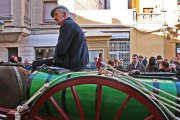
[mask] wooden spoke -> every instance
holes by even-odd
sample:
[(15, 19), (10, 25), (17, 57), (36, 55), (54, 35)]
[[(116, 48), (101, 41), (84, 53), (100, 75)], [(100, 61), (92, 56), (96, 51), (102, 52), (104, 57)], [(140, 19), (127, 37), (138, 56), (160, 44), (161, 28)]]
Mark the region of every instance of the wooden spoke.
[(132, 96), (127, 96), (126, 98), (120, 107), (116, 114), (114, 118), (114, 120), (118, 120), (119, 119), (122, 112), (125, 108), (127, 104), (131, 97)]
[(154, 119), (154, 115), (152, 114), (150, 115), (149, 115), (145, 118), (143, 119), (146, 120), (153, 120)]
[(97, 87), (97, 96), (96, 109), (96, 120), (100, 120), (101, 104), (102, 94), (102, 86), (100, 83)]
[(71, 88), (71, 92), (72, 91), (75, 102), (78, 109), (78, 111), (80, 115), (81, 120), (85, 120), (85, 114), (79, 100), (79, 98), (74, 86), (72, 86)]
[[(104, 103), (102, 96), (102, 92), (103, 88), (101, 87), (105, 86), (116, 89), (122, 92), (127, 94), (127, 96), (119, 107), (113, 119), (118, 120), (127, 106), (131, 98), (135, 99), (141, 103), (151, 114), (144, 117), (144, 120), (150, 120), (154, 119), (159, 120), (165, 120), (167, 117), (158, 105), (157, 105), (150, 99), (140, 91), (134, 87), (119, 81), (111, 78), (107, 78), (99, 76), (84, 76), (82, 77), (78, 77), (66, 80), (58, 83), (43, 93), (35, 102), (32, 107), (28, 117), (28, 120), (32, 120), (36, 119), (37, 120), (41, 120), (45, 117), (47, 118), (48, 116), (42, 115), (42, 118), (41, 115), (40, 117), (41, 113), (40, 111), (45, 102), (49, 101), (53, 104), (54, 108), (53, 107), (50, 109), (57, 109), (57, 110), (60, 115), (61, 116), (55, 115), (50, 116), (48, 117), (55, 118), (56, 118), (64, 120), (70, 120), (70, 118), (74, 118), (73, 114), (69, 114), (64, 110), (62, 108), (55, 100), (52, 96), (56, 94), (65, 89), (70, 88), (74, 98), (73, 100), (75, 101), (76, 105), (75, 107), (76, 107), (80, 115), (76, 114), (79, 116), (74, 116), (82, 120), (85, 120), (85, 112), (82, 107), (81, 104), (80, 99), (76, 90), (74, 86), (82, 85), (86, 84), (90, 84), (95, 88), (97, 88), (96, 95), (96, 107), (95, 116), (92, 117), (96, 119), (96, 120), (100, 120), (101, 118), (102, 111), (101, 110), (102, 102)], [(71, 108), (70, 108), (70, 106), (67, 108), (77, 110), (75, 108)]]
[(70, 120), (68, 116), (58, 104), (54, 99), (52, 96), (48, 99), (52, 102), (52, 103), (59, 113), (63, 116), (64, 120)]

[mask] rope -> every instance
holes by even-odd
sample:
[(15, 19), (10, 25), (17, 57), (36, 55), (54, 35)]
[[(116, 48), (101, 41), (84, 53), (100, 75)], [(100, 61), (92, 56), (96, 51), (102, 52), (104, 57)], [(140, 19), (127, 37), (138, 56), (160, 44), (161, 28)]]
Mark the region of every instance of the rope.
[(20, 112), (21, 106), (19, 106), (18, 105), (17, 110), (15, 113), (15, 120), (21, 120), (21, 117)]
[(177, 97), (170, 94), (166, 92), (156, 88), (145, 83), (137, 79), (125, 74), (122, 72), (121, 71), (117, 70), (111, 66), (104, 63), (103, 64), (110, 67), (107, 68), (110, 69), (114, 71), (115, 72), (117, 72), (124, 76), (126, 78), (131, 79), (129, 80), (134, 80), (134, 82), (140, 83), (148, 87), (158, 91), (159, 92), (160, 92), (166, 95), (171, 97), (180, 101), (180, 98)]
[(48, 83), (45, 83), (32, 97), (21, 106), (19, 106), (16, 108), (20, 107), (19, 108), (20, 113), (21, 111), (28, 108), (28, 105), (40, 95), (48, 88), (49, 88), (49, 86), (58, 80), (66, 76), (70, 75), (74, 73), (86, 73), (84, 72), (71, 72), (66, 74), (65, 74), (61, 76), (60, 76), (53, 80)]
[[(154, 96), (152, 95), (151, 97), (149, 97), (151, 94), (151, 92), (153, 94), (155, 93), (153, 93), (145, 88), (142, 87), (137, 85), (138, 84), (134, 84), (132, 85), (132, 82), (130, 82), (126, 80), (125, 81), (123, 80), (122, 82), (121, 78), (123, 76), (119, 76), (115, 74), (114, 75), (114, 76), (120, 78), (119, 81), (121, 81), (121, 82), (130, 85), (128, 86), (134, 86), (142, 91), (143, 90), (147, 92), (149, 92), (150, 94), (150, 95), (147, 94), (143, 92), (146, 96), (147, 96), (152, 99), (154, 100), (156, 101), (159, 102), (160, 105), (163, 106), (163, 107), (166, 111), (174, 120), (178, 120), (179, 118), (174, 115), (171, 111), (166, 108), (167, 105), (168, 106), (167, 104), (162, 101), (160, 103), (160, 99), (159, 101), (156, 100), (158, 99), (153, 99), (154, 98), (156, 98)], [(169, 105), (169, 108), (170, 106), (173, 110), (174, 109), (177, 111), (179, 111), (179, 110), (175, 108), (174, 107)], [(103, 70), (106, 72), (110, 73), (111, 75), (112, 72), (108, 70)], [(178, 107), (179, 105), (171, 101), (172, 103), (177, 105)], [(161, 97), (161, 96), (156, 95), (156, 96)], [(165, 107), (164, 104), (166, 105)], [(152, 98), (152, 96), (154, 97)], [(165, 97), (164, 99), (166, 99)], [(125, 76), (124, 77), (125, 79)]]
[[(179, 120), (180, 118), (176, 117), (167, 107), (168, 107), (175, 110), (176, 111), (180, 112), (180, 110), (171, 105), (168, 104), (156, 98), (157, 97), (178, 107), (180, 106), (180, 105), (163, 97), (156, 94), (150, 91), (146, 88), (143, 86), (146, 86), (153, 89), (157, 90), (157, 91), (169, 96), (170, 97), (171, 97), (177, 100), (180, 100), (180, 98), (179, 98), (168, 93), (156, 88), (149, 85), (139, 80), (127, 75), (126, 74), (122, 72), (117, 70), (111, 66), (104, 63), (102, 63), (105, 67), (102, 68), (99, 72), (99, 74), (102, 74), (104, 70), (106, 74), (107, 73), (108, 73), (113, 75), (118, 78), (120, 78), (121, 83), (122, 82), (127, 84), (127, 83), (132, 85), (133, 84), (133, 86), (137, 87), (138, 89), (142, 90), (142, 92), (150, 98), (158, 102), (171, 117), (176, 120)], [(129, 78), (127, 79), (132, 80), (131, 82), (125, 79), (123, 79), (125, 81), (122, 81), (122, 77), (123, 78)], [(115, 72), (120, 73), (120, 76), (115, 74)], [(107, 68), (113, 71), (114, 72), (112, 72), (108, 70), (105, 69)], [(144, 93), (143, 91), (148, 92), (146, 93), (150, 93), (148, 94)], [(135, 83), (132, 83), (132, 81), (135, 82)], [(137, 83), (139, 84), (134, 84)]]
[[(179, 120), (179, 118), (174, 115), (165, 105), (164, 107), (164, 103), (163, 105), (160, 101), (159, 103), (164, 110), (175, 120)], [(156, 98), (153, 96), (152, 96), (152, 97)]]
[[(97, 73), (100, 75), (105, 73), (102, 72), (108, 73), (113, 76), (114, 76), (121, 79), (118, 79), (122, 82), (131, 86), (135, 86), (136, 87), (140, 90), (151, 99), (157, 101), (161, 106), (173, 119), (178, 120), (180, 119), (180, 118), (176, 117), (167, 107), (168, 107), (177, 111), (180, 112), (180, 110), (173, 106), (180, 107), (180, 105), (174, 102), (156, 94), (150, 91), (145, 87), (147, 87), (151, 88), (168, 96), (180, 101), (180, 98), (179, 98), (161, 90), (151, 86), (143, 82), (128, 75), (122, 72), (117, 70), (111, 66), (104, 63), (102, 63), (104, 67)], [(60, 79), (68, 75), (72, 75), (74, 73), (78, 74), (77, 73), (81, 74), (86, 72), (70, 72), (58, 77), (57, 78), (53, 80), (48, 83), (45, 83), (30, 99), (21, 106), (18, 106), (17, 108), (17, 112), (16, 117), (19, 118), (19, 112), (21, 112), (23, 110), (28, 108), (28, 105), (46, 90), (55, 82)], [(167, 102), (173, 104), (175, 106), (170, 105), (166, 103)], [(107, 68), (112, 70), (113, 72), (106, 70)], [(162, 100), (158, 100), (161, 99), (165, 101), (167, 101), (166, 102), (160, 101)], [(129, 80), (123, 79), (123, 78), (127, 78), (128, 79)], [(133, 82), (135, 82), (136, 83), (132, 83), (133, 80)], [(156, 97), (160, 98), (158, 99), (156, 98)], [(127, 81), (130, 80), (132, 81), (130, 82), (130, 81)], [(18, 120), (20, 120), (19, 119), (15, 119)], [(117, 74), (118, 73), (120, 74)]]

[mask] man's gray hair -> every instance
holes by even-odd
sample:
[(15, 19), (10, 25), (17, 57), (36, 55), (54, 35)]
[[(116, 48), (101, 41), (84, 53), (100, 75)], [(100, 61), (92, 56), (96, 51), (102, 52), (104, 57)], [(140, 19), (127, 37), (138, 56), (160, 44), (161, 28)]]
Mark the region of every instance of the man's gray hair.
[(69, 13), (69, 12), (68, 8), (62, 5), (58, 6), (52, 9), (50, 14), (51, 14), (52, 19), (54, 17), (54, 13), (57, 9), (61, 12), (65, 12)]

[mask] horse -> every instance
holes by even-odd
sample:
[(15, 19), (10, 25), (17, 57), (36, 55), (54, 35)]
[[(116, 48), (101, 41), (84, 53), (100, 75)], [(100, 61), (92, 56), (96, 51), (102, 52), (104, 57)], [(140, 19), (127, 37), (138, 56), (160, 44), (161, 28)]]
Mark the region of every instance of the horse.
[(26, 98), (25, 94), (25, 90), (26, 82), (28, 78), (29, 74), (29, 72), (20, 66), (2, 65), (0, 67), (0, 107), (4, 108), (8, 108), (12, 109), (16, 108), (16, 107), (24, 102), (25, 102)]

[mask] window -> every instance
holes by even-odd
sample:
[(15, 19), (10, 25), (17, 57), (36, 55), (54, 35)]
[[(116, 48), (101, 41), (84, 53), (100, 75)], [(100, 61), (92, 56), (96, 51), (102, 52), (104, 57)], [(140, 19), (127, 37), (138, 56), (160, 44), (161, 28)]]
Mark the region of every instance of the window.
[(51, 10), (56, 6), (57, 6), (57, 1), (44, 1), (44, 8), (43, 13), (44, 11), (43, 16), (43, 22), (54, 22), (54, 21), (50, 15)]
[(35, 56), (36, 60), (40, 59), (44, 59), (48, 58), (53, 57), (55, 49), (55, 47), (37, 47), (39, 48), (35, 48)]
[[(98, 60), (94, 58), (101, 58), (101, 60), (103, 61), (104, 57), (103, 57), (103, 49), (94, 49), (94, 50), (89, 50), (89, 62), (87, 66), (87, 68), (89, 68), (89, 69), (96, 69), (96, 67), (95, 66), (97, 66), (95, 65), (95, 60)], [(94, 66), (95, 65), (95, 66)]]
[(25, 13), (24, 18), (26, 22), (30, 22), (30, 5), (29, 0), (25, 0)]
[(9, 62), (12, 55), (17, 55), (18, 57), (18, 47), (11, 47), (7, 48), (8, 50), (8, 60)]
[(143, 13), (153, 13), (153, 8), (143, 8)]
[(176, 57), (179, 57), (180, 55), (180, 43), (176, 43)]
[[(99, 50), (89, 50), (89, 60), (90, 64), (92, 62), (94, 62), (94, 58), (99, 58), (99, 54), (103, 54), (103, 50), (101, 49), (97, 49)], [(104, 59), (103, 57), (102, 59)]]
[(11, 0), (1, 0), (0, 7), (0, 16), (10, 16), (11, 14)]

